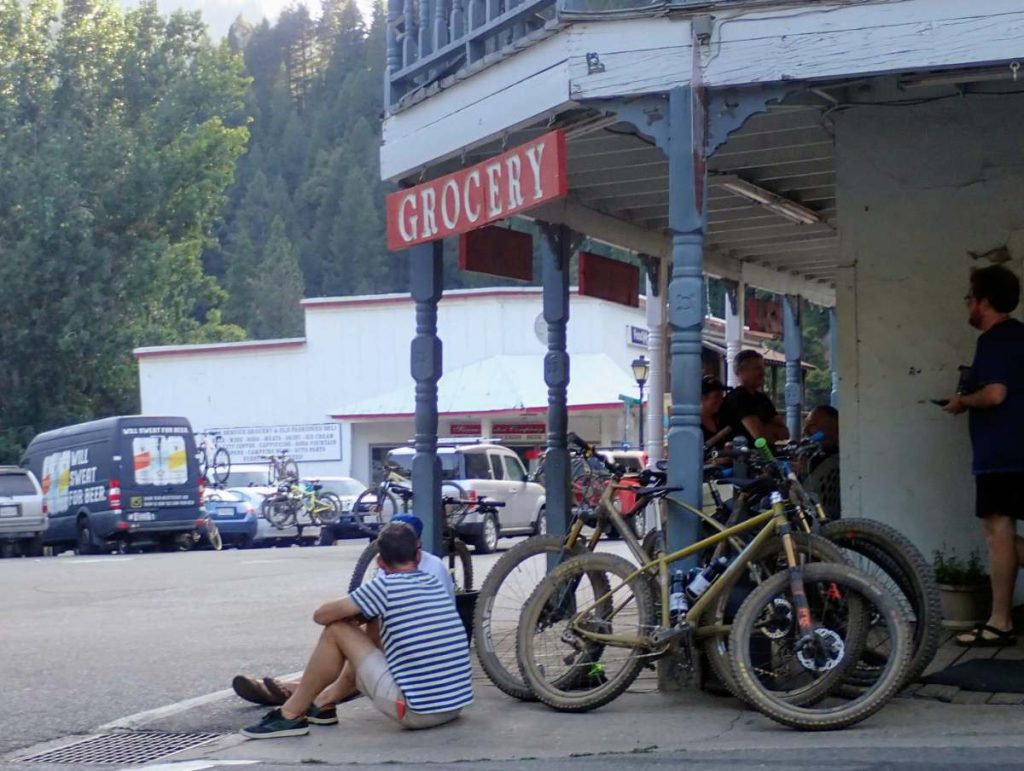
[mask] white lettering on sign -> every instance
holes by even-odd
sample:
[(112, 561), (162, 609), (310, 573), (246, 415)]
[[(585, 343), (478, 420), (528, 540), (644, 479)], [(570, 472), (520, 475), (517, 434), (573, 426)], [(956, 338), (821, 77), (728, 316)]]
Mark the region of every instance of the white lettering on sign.
[(483, 162), (445, 176), (390, 194), (387, 199), (388, 247), (394, 250), (407, 248), (415, 244), (459, 234), (552, 200), (564, 197), (567, 193), (567, 167), (564, 132), (554, 131)]
[(337, 423), (210, 428), (207, 433), (220, 434), (231, 455), (232, 464), (257, 464), (266, 462), (266, 456), (279, 454), (283, 450), (287, 450), (289, 455), (297, 461), (326, 461), (341, 460), (342, 454), (340, 427)]

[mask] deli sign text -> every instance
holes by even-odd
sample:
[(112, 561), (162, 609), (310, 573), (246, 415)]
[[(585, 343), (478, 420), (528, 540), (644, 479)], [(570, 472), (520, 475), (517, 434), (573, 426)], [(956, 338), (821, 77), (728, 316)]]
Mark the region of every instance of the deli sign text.
[(466, 232), (566, 195), (568, 187), (565, 134), (560, 130), (556, 130), (481, 163), (425, 183), (388, 195), (387, 202), (388, 248), (392, 250), (405, 249), (414, 245)]

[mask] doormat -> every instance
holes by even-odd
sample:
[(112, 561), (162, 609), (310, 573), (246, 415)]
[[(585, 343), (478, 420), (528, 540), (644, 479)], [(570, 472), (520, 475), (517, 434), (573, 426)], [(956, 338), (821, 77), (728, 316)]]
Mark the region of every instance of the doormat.
[(921, 679), (923, 683), (955, 686), (967, 691), (1015, 693), (1024, 693), (1024, 660), (972, 659), (940, 671)]

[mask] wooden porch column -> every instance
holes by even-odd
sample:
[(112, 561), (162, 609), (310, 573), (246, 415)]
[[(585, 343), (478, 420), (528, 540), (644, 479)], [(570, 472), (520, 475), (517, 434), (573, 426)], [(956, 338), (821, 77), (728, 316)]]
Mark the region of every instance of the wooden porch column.
[[(669, 93), (669, 227), (672, 238), (672, 277), (668, 290), (670, 342), (671, 391), (672, 400), (668, 438), (669, 484), (685, 488), (678, 496), (696, 509), (702, 505), (703, 436), (700, 425), (700, 401), (702, 333), (704, 310), (703, 250), (706, 221), (706, 175), (704, 137), (706, 119), (701, 102), (688, 87), (679, 87)], [(667, 542), (671, 552), (698, 540), (698, 518), (669, 500)], [(696, 556), (673, 564), (671, 569), (686, 569), (696, 564)]]
[(442, 373), (442, 343), (437, 334), (437, 306), (442, 294), (442, 271), (443, 241), (439, 240), (410, 248), (411, 293), (415, 304), (416, 334), (411, 344), (411, 373), (415, 383), (415, 454), (412, 467), (413, 511), (424, 523), (422, 538), (423, 548), (436, 555), (442, 555), (441, 467), (437, 454), (438, 415), (438, 382)]
[(786, 420), (791, 438), (798, 438), (801, 433), (803, 392), (802, 371), (802, 336), (800, 296), (787, 295), (783, 298), (784, 318), (784, 343), (786, 359), (786, 377), (785, 390)]
[(547, 328), (547, 351), (544, 361), (544, 379), (548, 388), (547, 451), (545, 462), (546, 515), (548, 532), (562, 534), (567, 533), (570, 514), (570, 466), (567, 445), (568, 418), (567, 405), (567, 389), (570, 378), (570, 364), (566, 346), (566, 332), (569, 315), (569, 267), (572, 250), (572, 233), (566, 226), (542, 224), (540, 244), (543, 288), (543, 313)]
[[(665, 298), (667, 287), (667, 263), (660, 258), (648, 258), (652, 263), (647, 276), (646, 319), (648, 327), (648, 355), (651, 360), (648, 383), (648, 405), (645, 449), (651, 466), (664, 457), (664, 395), (666, 390), (665, 355), (665, 331), (666, 315)], [(654, 523), (648, 522), (648, 528)]]
[(735, 387), (740, 384), (733, 365), (736, 355), (743, 349), (743, 334), (745, 323), (745, 283), (741, 281), (736, 282), (728, 281), (725, 285), (725, 321), (726, 365), (727, 379), (729, 387)]

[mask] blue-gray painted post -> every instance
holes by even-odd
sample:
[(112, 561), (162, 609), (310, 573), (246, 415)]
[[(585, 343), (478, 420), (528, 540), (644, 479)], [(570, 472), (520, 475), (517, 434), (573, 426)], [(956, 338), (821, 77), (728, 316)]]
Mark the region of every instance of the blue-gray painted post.
[(566, 333), (569, 316), (569, 271), (573, 237), (571, 231), (563, 225), (542, 224), (541, 229), (540, 255), (542, 266), (543, 296), (543, 314), (547, 327), (547, 352), (544, 359), (544, 377), (548, 390), (547, 441), (544, 478), (546, 495), (546, 512), (548, 532), (562, 534), (567, 533), (570, 516), (570, 465), (567, 444), (568, 421), (567, 402), (567, 389), (570, 377), (570, 364), (566, 346)]
[(783, 298), (784, 314), (784, 344), (786, 360), (786, 376), (785, 389), (786, 421), (791, 437), (798, 438), (801, 433), (803, 398), (802, 365), (802, 337), (800, 296), (788, 295)]
[[(668, 129), (669, 191), (668, 215), (672, 244), (672, 276), (668, 291), (668, 318), (670, 331), (671, 405), (668, 434), (669, 484), (685, 488), (680, 495), (691, 507), (700, 508), (702, 503), (703, 440), (700, 424), (700, 399), (702, 334), (704, 305), (703, 251), (706, 221), (706, 176), (704, 138), (705, 115), (702, 104), (689, 87), (679, 87), (670, 92)], [(676, 550), (696, 541), (698, 536), (698, 518), (669, 499), (667, 541), (670, 550)], [(673, 568), (685, 568), (697, 563), (694, 556), (684, 564), (676, 563)]]
[(839, 383), (838, 360), (838, 333), (836, 308), (828, 308), (829, 326), (829, 353), (831, 376), (831, 385), (830, 402), (831, 406), (837, 409), (839, 408)]
[(423, 548), (436, 555), (442, 555), (441, 467), (437, 454), (438, 413), (438, 382), (442, 373), (442, 343), (437, 334), (437, 307), (442, 294), (443, 268), (443, 240), (412, 247), (409, 251), (411, 278), (411, 292), (415, 305), (416, 334), (411, 344), (411, 373), (415, 383), (415, 453), (412, 469), (413, 503), (415, 514), (423, 520), (424, 526), (422, 537)]

